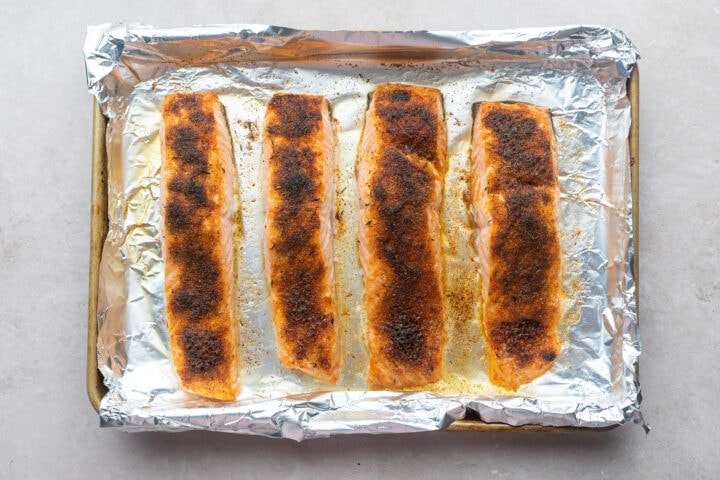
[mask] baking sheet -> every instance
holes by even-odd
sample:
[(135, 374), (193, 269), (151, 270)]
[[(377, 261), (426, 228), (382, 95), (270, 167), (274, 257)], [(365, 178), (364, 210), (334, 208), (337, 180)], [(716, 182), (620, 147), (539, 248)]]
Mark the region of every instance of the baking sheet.
[[(104, 26), (88, 35), (88, 45), (117, 45), (118, 32), (124, 32), (122, 60), (132, 76), (119, 63), (98, 83), (88, 78), (109, 117), (110, 229), (100, 274), (100, 365), (110, 389), (100, 413), (106, 425), (143, 428), (160, 423), (166, 428), (208, 428), (297, 438), (358, 431), (405, 431), (440, 428), (463, 415), (468, 406), (481, 413), (482, 420), (521, 424), (608, 426), (637, 418), (637, 381), (633, 371), (639, 353), (630, 262), (632, 232), (627, 141), (630, 114), (624, 86), (637, 54), (620, 32), (602, 28), (574, 27), (546, 31), (437, 33), (300, 32), (267, 27), (247, 27), (230, 40), (255, 42), (249, 58), (203, 59), (193, 41), (217, 46), (218, 38), (178, 30), (167, 36), (145, 27)], [(341, 383), (333, 394), (309, 394), (321, 387), (280, 368), (273, 358), (274, 341), (269, 324), (267, 297), (263, 291), (258, 237), (262, 221), (258, 184), (243, 188), (243, 223), (251, 222), (241, 250), (249, 252), (241, 265), (255, 285), (244, 299), (245, 361), (244, 392), (236, 405), (221, 407), (179, 392), (168, 358), (161, 276), (162, 262), (155, 250), (159, 218), (156, 207), (158, 106), (166, 92), (189, 90), (218, 90), (229, 113), (240, 180), (258, 179), (259, 147), (248, 140), (251, 129), (259, 129), (264, 103), (275, 90), (326, 94), (334, 110), (340, 155), (338, 186), (338, 210), (348, 225), (336, 225), (336, 263), (344, 276), (337, 281), (354, 294), (345, 321), (346, 348), (357, 360), (347, 362)], [(443, 215), (445, 228), (456, 232), (445, 240), (450, 341), (445, 379), (421, 393), (390, 394), (363, 391), (364, 341), (354, 325), (362, 324), (362, 283), (354, 249), (353, 219), (357, 212), (353, 167), (368, 92), (386, 80), (438, 86), (443, 92), (450, 136), (450, 168), (446, 182)], [(472, 229), (463, 200), (471, 120), (469, 103), (496, 99), (530, 101), (552, 108), (560, 155), (566, 283), (571, 299), (564, 319), (567, 347), (551, 373), (512, 396), (488, 384), (483, 362), (479, 320), (479, 285), (471, 246), (466, 240)], [(188, 51), (195, 52), (196, 67), (182, 67)], [(268, 418), (283, 418), (282, 425), (266, 426)], [(86, 47), (89, 61), (101, 50)], [(350, 42), (331, 45), (336, 38), (350, 38)], [(302, 395), (302, 407), (290, 396)], [(248, 405), (256, 412), (252, 419), (247, 416)]]

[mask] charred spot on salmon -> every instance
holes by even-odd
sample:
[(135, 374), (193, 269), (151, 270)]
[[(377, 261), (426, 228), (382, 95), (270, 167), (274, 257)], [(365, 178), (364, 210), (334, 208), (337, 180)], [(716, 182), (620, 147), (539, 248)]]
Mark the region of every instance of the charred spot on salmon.
[(422, 320), (418, 316), (401, 312), (396, 312), (393, 318), (389, 318), (382, 326), (385, 336), (390, 340), (391, 346), (391, 356), (396, 359), (405, 362), (411, 362), (416, 363), (422, 360), (424, 356), (423, 352), (425, 343), (425, 334), (420, 326)]
[(494, 110), (486, 115), (484, 120), (486, 125), (495, 131), (503, 139), (517, 140), (526, 139), (536, 132), (537, 126), (535, 119), (531, 118), (524, 118), (517, 113), (505, 112)]
[(438, 127), (436, 115), (425, 107), (416, 105), (407, 107), (380, 103), (377, 108), (377, 113), (382, 121), (382, 129), (392, 142), (395, 147), (405, 153), (413, 153), (424, 159), (431, 160), (437, 155), (437, 133)]
[(319, 227), (320, 220), (317, 214), (320, 201), (318, 194), (319, 188), (318, 180), (320, 173), (315, 165), (316, 154), (309, 148), (298, 148), (294, 146), (280, 147), (270, 160), (277, 163), (273, 188), (277, 190), (283, 198), (275, 215), (275, 224), (282, 233), (280, 241), (273, 246), (281, 253), (301, 250), (305, 248), (312, 235), (313, 230)]
[(544, 352), (542, 356), (543, 360), (550, 362), (554, 361), (556, 357), (556, 352), (555, 352), (551, 350)]
[(187, 368), (194, 373), (205, 373), (210, 371), (223, 362), (225, 355), (221, 336), (217, 333), (209, 330), (198, 329), (191, 327), (185, 329), (183, 336), (183, 343), (185, 347)]
[(324, 353), (318, 358), (316, 366), (318, 366), (322, 369), (325, 370), (329, 370), (331, 367), (331, 363), (330, 359), (327, 354)]
[(270, 161), (278, 164), (276, 180), (273, 187), (278, 190), (285, 200), (292, 200), (299, 203), (305, 201), (308, 196), (315, 195), (318, 189), (317, 179), (320, 173), (314, 163), (317, 155), (308, 147), (298, 148), (294, 146), (279, 147)]
[(407, 90), (401, 89), (395, 89), (391, 91), (390, 96), (391, 100), (396, 102), (400, 102), (404, 103), (410, 100), (410, 94)]
[(270, 107), (275, 110), (278, 118), (266, 128), (270, 134), (277, 135), (288, 138), (296, 138), (310, 135), (319, 129), (322, 122), (322, 99), (317, 97), (312, 97), (297, 95), (274, 95), (270, 102)]
[(540, 345), (547, 333), (547, 329), (542, 323), (535, 319), (527, 318), (522, 318), (515, 320), (501, 323), (495, 326), (490, 330), (489, 335), (492, 344), (498, 346), (495, 350), (496, 355), (500, 358), (511, 357), (517, 361), (520, 365), (526, 365), (531, 362), (536, 351), (538, 345)]
[(171, 252), (181, 266), (184, 277), (193, 279), (193, 282), (184, 282), (182, 286), (171, 293), (170, 298), (170, 308), (177, 314), (187, 316), (188, 320), (197, 321), (206, 317), (217, 310), (221, 300), (220, 269), (217, 261), (209, 249), (200, 242), (196, 244), (189, 240), (185, 240), (180, 243), (171, 247)]
[(212, 124), (214, 120), (214, 115), (210, 112), (205, 112), (201, 110), (194, 109), (190, 112), (189, 117), (190, 121), (196, 126), (207, 126), (208, 124)]
[(392, 278), (392, 284), (388, 288), (390, 293), (381, 303), (380, 312), (384, 319), (381, 323), (381, 327), (384, 337), (388, 339), (390, 348), (388, 353), (392, 358), (401, 363), (419, 365), (424, 363), (431, 365), (436, 352), (430, 347), (431, 339), (427, 336), (431, 332), (436, 332), (440, 322), (441, 310), (437, 282), (430, 280), (419, 281), (421, 277), (427, 279), (427, 275), (422, 271), (415, 274)]
[(181, 196), (177, 196), (168, 202), (165, 208), (166, 224), (170, 232), (174, 233), (178, 233), (192, 229), (199, 229), (206, 217), (206, 207), (210, 207), (210, 203), (204, 185), (194, 179), (194, 177), (190, 177), (177, 173), (168, 184), (168, 188), (170, 191), (183, 194)]
[(177, 312), (187, 312), (192, 319), (197, 319), (203, 316), (209, 312), (209, 306), (201, 294), (199, 296), (198, 292), (187, 289), (181, 289), (171, 294), (171, 308)]
[(166, 211), (167, 225), (170, 231), (175, 232), (187, 229), (192, 223), (188, 215), (187, 210), (179, 200), (171, 200), (166, 206)]
[(430, 173), (397, 150), (390, 148), (385, 151), (379, 162), (380, 169), (373, 185), (373, 192), (381, 208), (385, 213), (390, 215), (398, 210), (397, 205), (412, 207), (425, 207), (431, 191), (433, 179)]
[(195, 206), (201, 207), (208, 206), (209, 202), (205, 188), (203, 185), (193, 178), (181, 175), (175, 175), (170, 181), (168, 185), (168, 190), (185, 195), (191, 203)]
[(537, 127), (536, 119), (523, 117), (522, 113), (511, 111), (504, 111), (492, 110), (483, 117), (484, 125), (492, 130), (496, 141), (489, 146), (503, 159), (499, 171), (500, 175), (492, 176), (488, 184), (488, 191), (494, 192), (512, 188), (518, 183), (539, 186), (554, 186), (556, 181), (551, 160), (550, 141), (545, 132)]
[(200, 139), (197, 129), (187, 126), (174, 126), (169, 129), (168, 135), (171, 138), (170, 145), (176, 154), (179, 161), (195, 166), (207, 169), (207, 157), (206, 152), (202, 149), (197, 147)]
[(313, 182), (311, 178), (303, 173), (299, 172), (287, 175), (278, 182), (279, 191), (286, 196), (296, 198), (305, 196), (314, 190)]
[(280, 297), (287, 322), (284, 329), (285, 336), (293, 343), (296, 356), (300, 359), (306, 358), (310, 352), (320, 348), (317, 342), (319, 335), (323, 334), (334, 321), (331, 315), (326, 314), (319, 302), (322, 297), (322, 283), (325, 267), (313, 260), (313, 256), (304, 251), (297, 258), (299, 263), (291, 269), (284, 271), (280, 274), (280, 282), (284, 287)]
[(312, 231), (306, 228), (308, 224), (306, 224), (292, 230), (282, 237), (278, 242), (273, 245), (273, 249), (282, 254), (289, 254), (304, 249), (312, 237)]

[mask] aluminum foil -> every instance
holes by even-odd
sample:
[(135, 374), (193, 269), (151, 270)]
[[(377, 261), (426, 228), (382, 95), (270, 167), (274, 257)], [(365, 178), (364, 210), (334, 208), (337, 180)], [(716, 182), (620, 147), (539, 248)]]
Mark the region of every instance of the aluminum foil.
[[(444, 428), (473, 409), (486, 422), (556, 426), (604, 427), (642, 419), (636, 370), (640, 349), (632, 267), (633, 235), (628, 137), (631, 119), (625, 84), (639, 55), (623, 33), (612, 28), (579, 26), (508, 31), (402, 32), (303, 31), (264, 25), (227, 25), (166, 29), (137, 25), (106, 25), (89, 27), (85, 47), (88, 85), (110, 120), (107, 127), (109, 227), (100, 269), (97, 348), (100, 368), (109, 391), (101, 403), (100, 424), (134, 430), (205, 429), (301, 439), (345, 433), (409, 432)], [(356, 242), (358, 210), (355, 164), (369, 92), (385, 81), (434, 86), (443, 92), (449, 141), (449, 163), (442, 206), (445, 259), (445, 308), (448, 319), (443, 380), (420, 391), (400, 392), (367, 391), (364, 378), (366, 361), (364, 289)], [(514, 393), (489, 384), (480, 316), (480, 279), (472, 242), (474, 228), (466, 202), (473, 103), (498, 100), (527, 102), (551, 108), (558, 147), (564, 286), (567, 296), (561, 328), (563, 349), (551, 371)], [(237, 309), (241, 326), (241, 391), (235, 403), (217, 403), (181, 391), (170, 359), (165, 315), (164, 268), (159, 234), (160, 107), (165, 94), (183, 91), (216, 91), (225, 106), (233, 141), (243, 232), (237, 243)], [(277, 91), (322, 94), (330, 101), (336, 132), (336, 182), (335, 263), (345, 363), (337, 386), (321, 385), (278, 365), (262, 256), (261, 134), (265, 104)]]

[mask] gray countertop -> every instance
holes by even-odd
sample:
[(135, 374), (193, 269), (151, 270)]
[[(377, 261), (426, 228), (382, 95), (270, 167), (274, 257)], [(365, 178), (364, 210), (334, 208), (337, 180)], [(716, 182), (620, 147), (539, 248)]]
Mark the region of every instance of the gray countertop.
[[(572, 2), (567, 0), (483, 2), (374, 1), (368, 2), (337, 0), (331, 3), (291, 1), (179, 1), (170, 6), (139, 0), (119, 2), (5, 0), (0, 9), (0, 204), (0, 478), (438, 478), (714, 478), (720, 477), (720, 457), (714, 452), (720, 439), (711, 414), (720, 385), (716, 371), (720, 332), (716, 323), (720, 308), (720, 136), (713, 116), (720, 112), (720, 1), (653, 2), (637, 1)], [(212, 433), (133, 434), (101, 429), (85, 394), (87, 279), (89, 229), (91, 96), (86, 92), (82, 51), (86, 24), (126, 20), (168, 26), (205, 23), (265, 23), (318, 29), (481, 29), (574, 24), (605, 24), (625, 30), (641, 52), (640, 202), (641, 328), (644, 350), (641, 361), (644, 415), (653, 428), (649, 436), (637, 425), (586, 434), (448, 433), (342, 437), (300, 442)]]

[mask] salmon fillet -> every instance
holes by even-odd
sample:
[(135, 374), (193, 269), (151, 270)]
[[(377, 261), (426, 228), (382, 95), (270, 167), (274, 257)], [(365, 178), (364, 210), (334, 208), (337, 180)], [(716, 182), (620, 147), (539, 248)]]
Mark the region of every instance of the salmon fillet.
[(490, 381), (511, 391), (539, 377), (551, 367), (561, 350), (557, 330), (561, 315), (562, 290), (561, 252), (557, 218), (558, 186), (556, 148), (549, 109), (520, 103), (487, 103), (477, 104), (472, 136), (472, 152), (473, 172), (472, 199), (475, 218), (480, 230), (477, 238), (482, 284), (484, 332), (487, 346)]
[(172, 359), (183, 389), (201, 396), (219, 400), (234, 400), (238, 394), (237, 335), (234, 313), (233, 206), (233, 167), (231, 142), (222, 104), (215, 94), (171, 94), (164, 99), (162, 110), (161, 143), (162, 157), (160, 194), (163, 216), (163, 248), (165, 259), (165, 288), (167, 318)]
[(323, 382), (336, 383), (339, 377), (341, 358), (335, 295), (335, 281), (333, 261), (333, 240), (331, 219), (334, 194), (334, 138), (328, 103), (322, 96), (275, 94), (269, 102), (266, 113), (263, 147), (264, 177), (264, 192), (267, 209), (265, 228), (265, 257), (273, 319), (277, 335), (279, 359), (284, 366), (301, 371)]
[(439, 380), (441, 376), (444, 335), (444, 315), (442, 301), (442, 273), (441, 236), (439, 215), (443, 177), (446, 166), (447, 140), (441, 93), (437, 89), (396, 84), (378, 86), (372, 97), (366, 117), (357, 170), (360, 201), (359, 249), (365, 278), (368, 325), (369, 364), (367, 382), (370, 389), (397, 389), (424, 385)]

